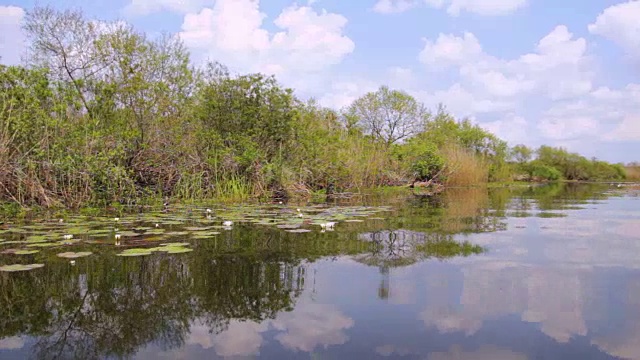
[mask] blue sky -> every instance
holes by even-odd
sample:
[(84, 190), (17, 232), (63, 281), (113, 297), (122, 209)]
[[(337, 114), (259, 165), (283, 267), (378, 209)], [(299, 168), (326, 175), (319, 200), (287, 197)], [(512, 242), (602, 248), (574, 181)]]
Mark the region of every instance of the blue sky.
[(588, 156), (617, 162), (640, 161), (640, 34), (640, 1), (588, 0), (370, 0), (322, 0), (293, 2), (289, 0), (123, 0), (88, 2), (77, 0), (0, 0), (0, 62), (15, 64), (25, 44), (18, 25), (24, 13), (38, 2), (61, 8), (82, 8), (88, 16), (104, 20), (125, 20), (151, 34), (167, 31), (178, 34), (190, 49), (195, 63), (216, 58), (238, 72), (258, 71), (275, 74), (285, 85), (293, 87), (301, 97), (315, 97), (324, 105), (339, 109), (359, 96), (384, 84), (407, 91), (433, 109), (440, 102), (459, 117), (468, 117), (513, 144), (563, 146)]

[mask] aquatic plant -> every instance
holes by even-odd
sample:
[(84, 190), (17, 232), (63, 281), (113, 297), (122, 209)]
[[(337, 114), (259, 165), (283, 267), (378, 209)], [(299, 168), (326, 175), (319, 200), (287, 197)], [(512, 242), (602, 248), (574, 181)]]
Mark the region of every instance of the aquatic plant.
[(13, 265), (8, 265), (0, 266), (0, 271), (3, 272), (14, 272), (27, 271), (35, 269), (44, 267), (44, 264), (30, 264), (26, 265), (22, 264), (15, 264)]

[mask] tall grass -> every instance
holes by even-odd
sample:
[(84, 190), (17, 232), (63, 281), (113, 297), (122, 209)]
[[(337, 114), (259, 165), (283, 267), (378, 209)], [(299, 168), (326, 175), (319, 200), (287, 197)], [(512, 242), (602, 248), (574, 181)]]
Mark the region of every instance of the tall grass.
[(250, 182), (243, 178), (238, 176), (232, 176), (229, 178), (216, 181), (213, 186), (214, 192), (214, 196), (218, 201), (228, 202), (243, 201), (251, 197), (254, 192), (254, 190)]
[(441, 149), (442, 155), (446, 160), (447, 168), (447, 172), (444, 181), (446, 186), (468, 186), (472, 185), (483, 184), (488, 181), (489, 165), (483, 158), (472, 153), (472, 152), (457, 145), (448, 145)]

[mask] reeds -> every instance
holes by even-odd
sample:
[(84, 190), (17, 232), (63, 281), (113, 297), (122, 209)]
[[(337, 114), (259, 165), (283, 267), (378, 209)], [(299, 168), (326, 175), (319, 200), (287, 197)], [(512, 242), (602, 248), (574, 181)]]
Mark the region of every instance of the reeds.
[(489, 166), (487, 161), (480, 156), (474, 154), (470, 151), (456, 145), (449, 145), (441, 149), (442, 154), (446, 161), (446, 175), (444, 179), (445, 185), (450, 187), (465, 186), (469, 186), (483, 184), (488, 181), (488, 170)]

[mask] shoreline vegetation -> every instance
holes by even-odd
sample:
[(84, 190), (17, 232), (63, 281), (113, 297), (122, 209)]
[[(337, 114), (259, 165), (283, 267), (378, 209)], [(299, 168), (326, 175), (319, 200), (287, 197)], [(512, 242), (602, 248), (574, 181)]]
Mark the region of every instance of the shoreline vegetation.
[(36, 7), (26, 13), (23, 26), (30, 45), (21, 66), (0, 66), (0, 203), (21, 207), (72, 208), (153, 204), (177, 201), (242, 201), (253, 198), (283, 201), (292, 198), (307, 198), (320, 192), (329, 195), (387, 186), (427, 187), (424, 191), (436, 193), (446, 188), (521, 181), (620, 181), (640, 179), (639, 164), (611, 164), (545, 145), (533, 150), (523, 145), (512, 146), (468, 120), (454, 118), (443, 105), (432, 111), (404, 91), (382, 87), (355, 100), (351, 105), (339, 111), (322, 107), (314, 100), (303, 101), (296, 97), (293, 90), (280, 85), (275, 78), (259, 74), (232, 75), (224, 65), (213, 61), (199, 67), (193, 66), (188, 51), (176, 36), (166, 34), (152, 38), (123, 22), (105, 22), (88, 19), (79, 11), (59, 11), (49, 7)]

